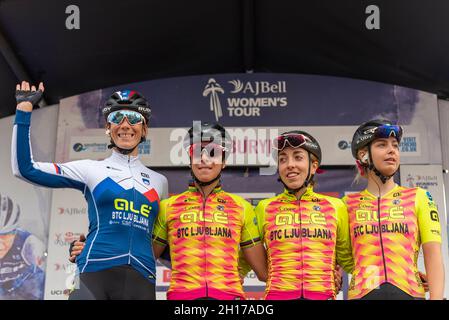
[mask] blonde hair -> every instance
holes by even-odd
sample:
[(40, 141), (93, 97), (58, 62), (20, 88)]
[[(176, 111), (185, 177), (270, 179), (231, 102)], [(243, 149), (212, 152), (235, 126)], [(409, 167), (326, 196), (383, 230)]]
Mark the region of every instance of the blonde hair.
[[(369, 170), (368, 167), (363, 165), (362, 168), (363, 172), (363, 176), (361, 173), (357, 165), (354, 166), (356, 173), (354, 178), (352, 184), (359, 184), (362, 180), (363, 179), (368, 179)], [(357, 159), (355, 159), (360, 161), (359, 156), (359, 152), (363, 150), (369, 152), (367, 146), (358, 149), (357, 152)]]

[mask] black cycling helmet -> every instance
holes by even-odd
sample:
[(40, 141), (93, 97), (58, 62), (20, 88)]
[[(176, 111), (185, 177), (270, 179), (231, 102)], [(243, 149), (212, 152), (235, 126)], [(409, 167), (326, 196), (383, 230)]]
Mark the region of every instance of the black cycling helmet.
[(379, 138), (383, 138), (393, 136), (397, 139), (398, 143), (400, 143), (402, 136), (403, 130), (401, 126), (395, 125), (390, 122), (390, 121), (382, 119), (377, 119), (366, 122), (359, 126), (353, 136), (351, 144), (351, 149), (353, 157), (357, 160), (357, 152), (363, 147), (367, 146), (375, 140)]
[[(222, 160), (224, 161), (229, 155), (231, 150), (232, 142), (231, 138), (229, 134), (224, 127), (217, 123), (211, 123), (199, 121), (194, 121), (192, 127), (188, 131), (185, 137), (183, 142), (184, 148), (189, 154), (191, 163), (192, 163), (191, 150), (192, 145), (205, 142), (217, 144), (223, 147), (223, 153)], [(193, 178), (198, 185), (202, 186), (206, 186), (211, 184), (220, 178), (221, 174), (209, 181), (205, 182), (200, 181), (194, 174), (193, 171), (191, 173)]]
[[(298, 130), (293, 130), (283, 133), (279, 136), (276, 139), (277, 146), (273, 146), (279, 151), (288, 146), (295, 147), (293, 148), (300, 147), (313, 154), (317, 159), (320, 166), (322, 158), (322, 153), (321, 148), (317, 140), (313, 136), (308, 133), (304, 131)], [(302, 135), (305, 138), (301, 138)]]
[[(375, 119), (364, 123), (358, 127), (352, 138), (351, 147), (352, 154), (358, 164), (360, 172), (363, 174), (363, 167), (373, 171), (378, 176), (382, 183), (386, 183), (386, 181), (393, 177), (396, 172), (389, 176), (383, 175), (374, 165), (371, 153), (371, 143), (377, 139), (393, 137), (400, 143), (402, 137), (403, 131), (401, 126), (394, 124), (387, 120), (381, 119)], [(367, 159), (361, 161), (358, 158), (358, 151), (364, 147), (368, 147)]]
[(145, 97), (138, 92), (133, 90), (121, 90), (113, 93), (108, 99), (103, 107), (102, 112), (107, 123), (107, 118), (110, 113), (118, 110), (127, 109), (139, 112), (145, 119), (147, 127), (148, 126), (151, 113), (151, 109)]
[(308, 155), (309, 161), (307, 176), (302, 186), (294, 190), (290, 189), (282, 180), (279, 176), (278, 181), (282, 182), (285, 188), (292, 193), (296, 193), (301, 189), (308, 186), (312, 182), (314, 175), (310, 173), (311, 171), (312, 160), (311, 155), (312, 154), (317, 158), (318, 162), (318, 167), (321, 163), (322, 159), (322, 153), (321, 148), (317, 140), (313, 136), (308, 133), (304, 131), (298, 130), (293, 130), (281, 134), (281, 135), (276, 138), (273, 144), (274, 149), (278, 150), (278, 153), (287, 147), (297, 148), (301, 148), (307, 151)]
[[(118, 110), (127, 109), (135, 111), (140, 113), (144, 118), (147, 126), (149, 125), (149, 121), (151, 114), (151, 109), (145, 97), (138, 92), (133, 90), (124, 90), (115, 92), (109, 97), (104, 106), (102, 110), (102, 113), (105, 118), (107, 124), (107, 119), (110, 113)], [(126, 155), (132, 152), (138, 145), (147, 139), (143, 136), (137, 145), (130, 149), (125, 149), (118, 147), (112, 139), (108, 147), (110, 149), (116, 147), (119, 152)]]
[(223, 161), (229, 156), (232, 144), (231, 138), (229, 134), (224, 127), (217, 123), (211, 123), (199, 121), (194, 121), (193, 126), (189, 129), (187, 134), (184, 140), (184, 147), (186, 150), (192, 145), (198, 143), (204, 142), (215, 143), (222, 146), (224, 151), (223, 156)]

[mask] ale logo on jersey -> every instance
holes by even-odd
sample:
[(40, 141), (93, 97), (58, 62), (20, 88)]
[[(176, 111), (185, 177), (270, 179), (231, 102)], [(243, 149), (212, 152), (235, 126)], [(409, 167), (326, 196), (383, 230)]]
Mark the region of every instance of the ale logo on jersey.
[(225, 114), (229, 117), (260, 117), (264, 110), (271, 108), (287, 107), (288, 105), (286, 81), (242, 81), (239, 79), (228, 80), (226, 84), (228, 90), (225, 90), (224, 86), (218, 83), (214, 78), (210, 78), (204, 88), (203, 93), (203, 97), (208, 98), (209, 102), (209, 111), (214, 113), (216, 122)]

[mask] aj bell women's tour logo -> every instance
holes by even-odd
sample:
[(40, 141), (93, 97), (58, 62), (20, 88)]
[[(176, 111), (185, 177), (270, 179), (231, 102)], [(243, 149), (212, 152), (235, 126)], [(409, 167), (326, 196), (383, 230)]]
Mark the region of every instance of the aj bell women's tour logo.
[[(287, 107), (287, 98), (285, 95), (287, 92), (286, 85), (286, 81), (278, 81), (274, 82), (264, 81), (249, 81), (243, 82), (237, 79), (228, 81), (233, 87), (225, 101), (229, 117), (257, 117), (261, 116), (261, 109), (273, 107)], [(210, 78), (203, 91), (203, 97), (209, 97), (209, 103), (210, 111), (215, 113), (215, 120), (218, 122), (223, 115), (222, 103), (219, 96), (225, 94), (225, 90), (214, 78)]]

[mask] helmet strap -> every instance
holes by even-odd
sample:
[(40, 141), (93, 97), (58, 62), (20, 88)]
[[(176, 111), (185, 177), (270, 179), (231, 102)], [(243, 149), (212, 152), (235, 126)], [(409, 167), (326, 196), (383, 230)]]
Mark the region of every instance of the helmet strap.
[(221, 178), (221, 173), (220, 173), (214, 178), (209, 181), (205, 182), (201, 181), (197, 178), (193, 172), (194, 171), (191, 171), (191, 175), (195, 182), (196, 183), (200, 186), (203, 187), (208, 186), (215, 182)]
[(373, 171), (376, 176), (381, 180), (382, 184), (384, 184), (391, 178), (396, 174), (397, 170), (391, 175), (390, 176), (384, 175), (375, 167), (372, 157), (371, 150), (371, 142), (368, 146), (369, 163), (368, 168), (369, 170)]
[(282, 180), (279, 175), (278, 180), (278, 181), (282, 183), (284, 185), (285, 189), (289, 191), (291, 193), (296, 195), (296, 193), (297, 193), (304, 188), (307, 188), (312, 180), (314, 176), (314, 174), (311, 174), (311, 161), (312, 161), (310, 152), (307, 152), (309, 161), (308, 168), (307, 177), (302, 185), (298, 188), (292, 189), (287, 186)]
[(116, 148), (118, 152), (124, 155), (127, 155), (133, 152), (138, 146), (138, 145), (146, 140), (144, 136), (142, 136), (140, 142), (136, 144), (133, 148), (127, 149), (119, 147), (116, 145), (112, 138), (111, 137), (110, 144), (108, 145), (108, 149)]

